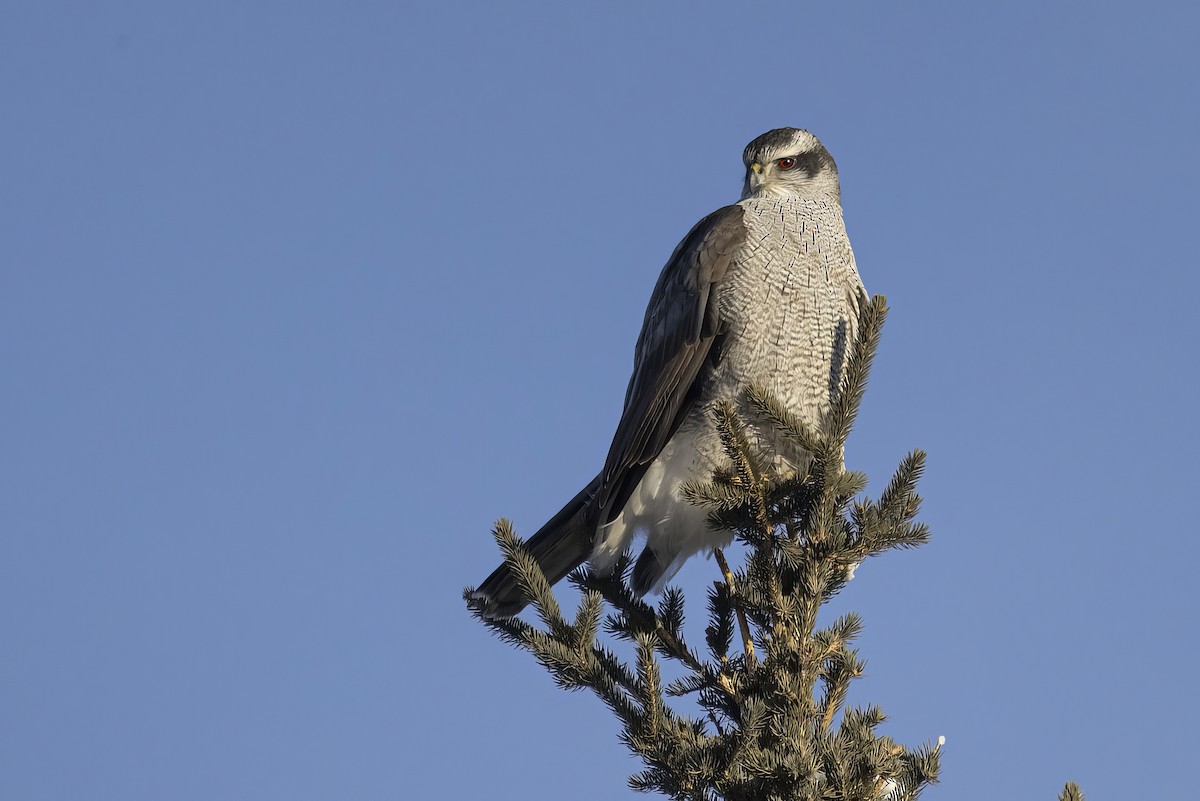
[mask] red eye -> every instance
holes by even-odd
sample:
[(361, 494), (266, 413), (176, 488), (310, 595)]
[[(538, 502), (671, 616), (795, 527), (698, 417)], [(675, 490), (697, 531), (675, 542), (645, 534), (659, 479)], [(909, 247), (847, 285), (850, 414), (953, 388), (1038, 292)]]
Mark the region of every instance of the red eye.
[(789, 157), (780, 159), (777, 162), (777, 166), (782, 170), (789, 170), (795, 167), (796, 161), (794, 158)]

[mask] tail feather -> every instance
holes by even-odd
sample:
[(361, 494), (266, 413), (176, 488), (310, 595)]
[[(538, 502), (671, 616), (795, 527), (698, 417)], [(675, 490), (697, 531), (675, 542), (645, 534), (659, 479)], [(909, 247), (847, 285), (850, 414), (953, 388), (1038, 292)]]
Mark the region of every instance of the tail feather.
[[(596, 526), (596, 511), (592, 501), (601, 478), (597, 476), (526, 542), (526, 546), (551, 584), (555, 584), (584, 562), (591, 553)], [(515, 616), (530, 602), (520, 590), (515, 577), (506, 564), (501, 564), (472, 594), (473, 598), (483, 603), (484, 615), (497, 618)]]

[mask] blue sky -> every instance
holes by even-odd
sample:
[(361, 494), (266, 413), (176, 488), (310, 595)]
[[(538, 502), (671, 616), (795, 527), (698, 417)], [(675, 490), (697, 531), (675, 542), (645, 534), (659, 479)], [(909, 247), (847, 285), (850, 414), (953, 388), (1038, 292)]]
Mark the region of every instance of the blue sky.
[[(841, 166), (846, 220), (866, 287), (887, 294), (893, 311), (847, 460), (880, 487), (910, 447), (929, 450), (924, 513), (933, 543), (866, 563), (832, 610), (860, 612), (867, 672), (850, 701), (884, 708), (887, 733), (910, 745), (946, 735), (943, 780), (926, 798), (1052, 798), (1067, 778), (1081, 782), (1091, 801), (1191, 793), (1200, 652), (1196, 632), (1196, 328), (1197, 12), (1186, 4), (853, 4), (703, 4), (69, 3), (15, 1), (0, 12), (0, 797), (16, 799), (608, 799), (633, 796), (623, 782), (637, 768), (597, 699), (560, 692), (530, 658), (494, 640), (464, 612), (458, 593), (494, 567), (491, 521), (509, 515), (527, 536), (597, 470), (618, 417), (641, 313), (662, 261), (698, 217), (737, 198), (743, 144), (773, 126), (805, 126), (823, 139)], [(694, 559), (678, 579), (697, 596), (717, 576), (713, 563)]]

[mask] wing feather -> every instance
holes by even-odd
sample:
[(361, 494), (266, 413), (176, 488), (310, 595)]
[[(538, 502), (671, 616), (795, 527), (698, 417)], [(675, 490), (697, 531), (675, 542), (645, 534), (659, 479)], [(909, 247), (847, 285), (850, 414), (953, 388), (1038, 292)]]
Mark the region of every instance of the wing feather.
[(720, 331), (719, 294), (721, 284), (734, 253), (744, 244), (746, 237), (742, 207), (731, 204), (703, 218), (678, 245), (662, 271), (648, 305), (642, 329), (635, 349), (634, 370), (627, 391), (623, 413), (607, 458), (598, 497), (604, 523), (616, 518), (649, 464), (658, 456), (690, 408), (696, 382)]

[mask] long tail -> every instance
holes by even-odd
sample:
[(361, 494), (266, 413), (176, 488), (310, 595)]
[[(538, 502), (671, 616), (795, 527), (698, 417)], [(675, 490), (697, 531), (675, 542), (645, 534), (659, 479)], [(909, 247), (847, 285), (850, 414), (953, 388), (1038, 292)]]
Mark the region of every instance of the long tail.
[[(591, 501), (599, 485), (600, 476), (596, 477), (529, 539), (526, 546), (553, 585), (585, 561), (591, 553), (596, 529), (596, 510)], [(484, 613), (490, 617), (509, 617), (517, 615), (530, 601), (520, 590), (515, 577), (506, 565), (502, 564), (473, 592), (472, 597), (484, 603)]]

